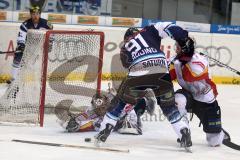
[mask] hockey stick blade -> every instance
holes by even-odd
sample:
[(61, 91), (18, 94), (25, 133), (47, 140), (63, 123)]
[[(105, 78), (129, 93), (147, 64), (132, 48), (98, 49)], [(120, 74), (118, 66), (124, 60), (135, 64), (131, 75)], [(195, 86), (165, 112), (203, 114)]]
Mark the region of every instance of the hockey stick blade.
[(226, 130), (222, 128), (222, 130), (227, 138), (225, 139), (224, 139), (222, 143), (226, 146), (236, 150), (240, 150), (240, 146), (232, 142), (231, 141), (230, 135)]
[(188, 153), (193, 153), (191, 148), (189, 147), (184, 147), (185, 151)]
[(223, 139), (223, 144), (226, 146), (236, 150), (239, 150), (240, 152), (240, 145), (238, 145), (230, 141), (224, 140)]
[(25, 143), (30, 144), (43, 145), (47, 146), (64, 147), (74, 148), (79, 149), (87, 149), (99, 151), (112, 152), (129, 153), (130, 151), (129, 149), (125, 150), (121, 149), (108, 148), (88, 146), (78, 145), (64, 144), (58, 143), (42, 142), (36, 141), (24, 140), (16, 139), (12, 139), (12, 143), (13, 142)]

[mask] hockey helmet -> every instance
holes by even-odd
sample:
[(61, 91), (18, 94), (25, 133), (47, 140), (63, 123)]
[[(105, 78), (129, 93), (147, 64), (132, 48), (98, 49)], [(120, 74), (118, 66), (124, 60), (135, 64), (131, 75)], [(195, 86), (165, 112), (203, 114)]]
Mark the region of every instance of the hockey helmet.
[(110, 102), (107, 96), (106, 96), (102, 94), (95, 94), (92, 98), (92, 99), (91, 103), (93, 108), (95, 112), (98, 116), (104, 116), (107, 111), (107, 110), (109, 107)]
[(188, 36), (185, 40), (184, 38), (184, 42), (182, 41), (178, 41), (178, 45), (179, 45), (181, 49), (180, 53), (178, 53), (176, 58), (180, 60), (180, 61), (187, 62), (191, 59), (194, 53), (195, 48), (195, 44), (193, 39), (189, 37)]
[(130, 37), (134, 35), (140, 31), (138, 29), (134, 27), (130, 27), (130, 29), (129, 27), (125, 33), (124, 38), (124, 40), (126, 40)]
[(29, 10), (31, 14), (32, 13), (37, 13), (35, 12), (41, 13), (41, 8), (39, 6), (35, 5), (34, 5), (32, 6), (31, 6)]

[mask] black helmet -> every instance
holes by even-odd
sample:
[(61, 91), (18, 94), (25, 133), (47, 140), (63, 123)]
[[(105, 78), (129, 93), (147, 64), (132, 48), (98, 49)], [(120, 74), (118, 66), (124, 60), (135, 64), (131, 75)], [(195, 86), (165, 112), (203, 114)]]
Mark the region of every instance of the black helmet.
[(182, 48), (182, 52), (186, 54), (187, 56), (192, 57), (194, 53), (195, 47), (194, 40), (192, 38), (188, 37), (185, 43), (185, 47)]
[(180, 53), (175, 57), (178, 59), (182, 62), (186, 63), (186, 62), (190, 61), (194, 53), (195, 47), (194, 40), (192, 38), (188, 37), (183, 40), (179, 41), (178, 42), (178, 43), (181, 48), (181, 53)]
[(129, 27), (125, 33), (124, 38), (124, 40), (126, 40), (131, 36), (132, 36), (140, 31), (138, 29), (134, 27), (130, 27), (130, 29)]
[(29, 10), (30, 10), (30, 13), (34, 13), (37, 12), (41, 13), (41, 8), (39, 6), (35, 5), (34, 5), (32, 6), (31, 6)]

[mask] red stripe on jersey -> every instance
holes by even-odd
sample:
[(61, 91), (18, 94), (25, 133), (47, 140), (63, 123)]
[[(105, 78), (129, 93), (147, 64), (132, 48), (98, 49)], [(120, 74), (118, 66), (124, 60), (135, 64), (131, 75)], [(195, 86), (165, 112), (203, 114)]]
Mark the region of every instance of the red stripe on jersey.
[(195, 64), (196, 64), (200, 66), (204, 69), (205, 69), (205, 66), (202, 62), (198, 61), (194, 61), (190, 63)]
[(79, 132), (85, 132), (90, 131), (94, 131), (94, 128), (93, 121), (91, 121), (85, 124), (80, 127)]
[(207, 67), (205, 70), (202, 74), (198, 75), (197, 75), (193, 72), (191, 70), (189, 66), (188, 65), (184, 65), (183, 69), (182, 70), (183, 79), (186, 81), (191, 82), (198, 81), (203, 79), (207, 79), (209, 78), (208, 76), (208, 72)]
[(208, 78), (207, 80), (206, 78), (206, 82), (210, 85), (213, 90), (213, 92), (216, 98), (218, 94), (218, 93), (216, 85), (212, 80)]
[(80, 114), (86, 119), (90, 118), (89, 117), (89, 115), (88, 114), (84, 112), (85, 113)]
[(169, 71), (171, 78), (171, 80), (175, 80), (177, 77), (176, 72), (174, 67), (175, 66), (171, 64), (170, 67), (170, 71)]

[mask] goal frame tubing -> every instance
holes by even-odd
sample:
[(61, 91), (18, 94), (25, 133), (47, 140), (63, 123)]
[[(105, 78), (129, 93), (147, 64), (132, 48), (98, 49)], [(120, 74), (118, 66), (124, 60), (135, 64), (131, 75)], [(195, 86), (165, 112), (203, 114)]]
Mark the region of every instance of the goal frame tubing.
[(50, 35), (53, 34), (70, 34), (75, 35), (77, 34), (82, 35), (80, 34), (89, 35), (99, 35), (100, 37), (100, 46), (99, 55), (98, 68), (97, 87), (97, 93), (100, 93), (101, 89), (101, 80), (102, 74), (103, 58), (104, 40), (104, 32), (98, 31), (73, 31), (55, 30), (51, 30), (46, 32), (43, 52), (42, 66), (41, 84), (40, 100), (39, 113), (39, 119), (40, 127), (43, 127), (44, 119), (44, 107), (45, 103), (46, 87), (47, 75), (48, 57), (49, 39)]

